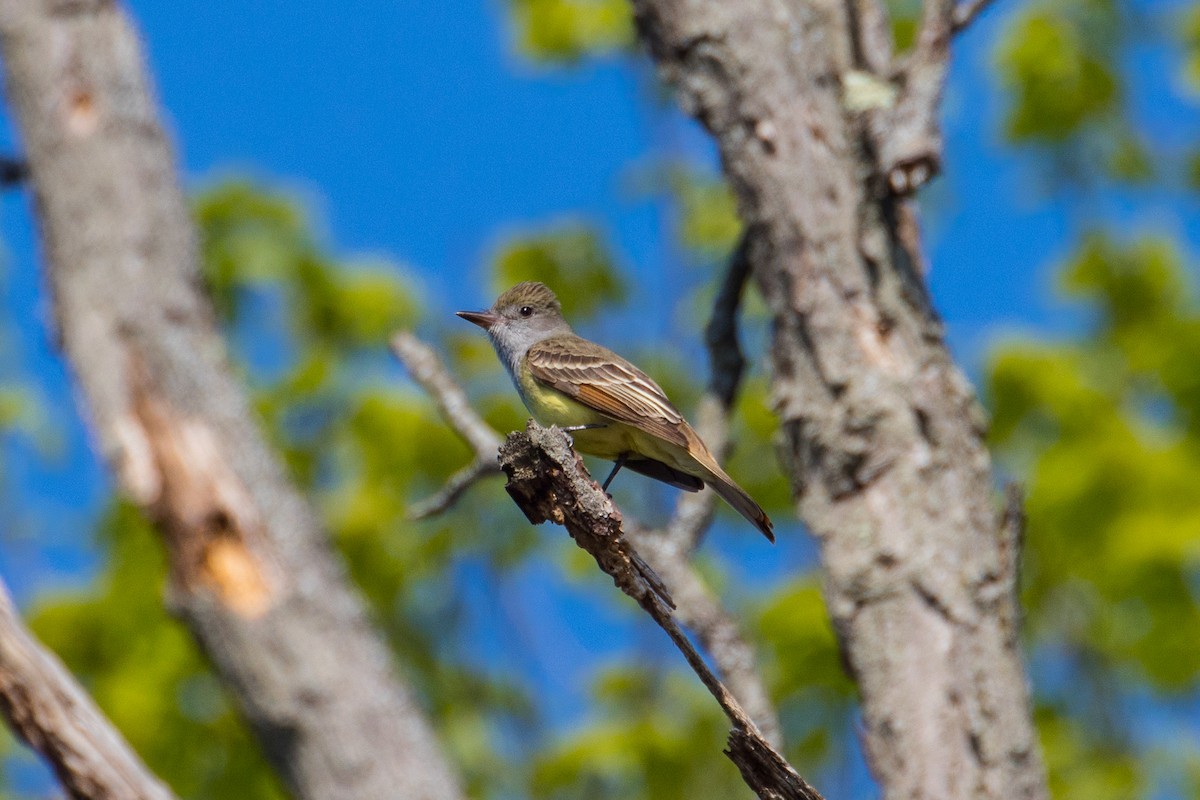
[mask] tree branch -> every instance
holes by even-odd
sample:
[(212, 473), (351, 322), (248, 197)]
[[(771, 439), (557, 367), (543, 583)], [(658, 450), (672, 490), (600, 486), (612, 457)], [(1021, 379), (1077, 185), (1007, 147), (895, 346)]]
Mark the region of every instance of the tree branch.
[(135, 31), (118, 2), (0, 0), (0, 39), (7, 92), (27, 153), (43, 245), (63, 345), (89, 409), (94, 433), (120, 487), (155, 522), (167, 546), (170, 565), (170, 603), (196, 636), (291, 794), (302, 800), (411, 798), (457, 800), (463, 795), (418, 703), (396, 674), (386, 645), (333, 553), (319, 516), (287, 479), (229, 366), (210, 303), (202, 293), (196, 238)]
[(442, 417), (471, 447), (479, 457), (489, 459), (494, 462), (501, 443), (500, 436), (472, 408), (466, 394), (451, 376), (433, 349), (412, 334), (404, 331), (393, 334), (391, 346), (394, 353), (407, 368), (412, 376), (433, 399)]
[[(730, 414), (739, 392), (746, 362), (740, 346), (738, 323), (743, 292), (751, 271), (749, 252), (751, 237), (744, 231), (731, 256), (714, 301), (713, 309), (705, 330), (705, 342), (709, 353), (710, 375), (708, 389), (701, 398), (696, 415), (696, 428), (702, 439), (722, 462), (728, 456), (731, 444), (729, 434)], [(672, 516), (662, 534), (669, 540), (671, 549), (686, 561), (699, 544), (715, 516), (716, 498), (713, 492), (703, 491), (696, 493), (681, 493)], [(764, 726), (775, 734), (779, 728), (776, 722)]]
[[(715, 515), (716, 496), (710, 490), (696, 493), (681, 493), (671, 518), (663, 530), (654, 531), (627, 524), (627, 535), (678, 598), (680, 620), (696, 634), (721, 671), (723, 678), (772, 747), (782, 747), (782, 729), (759, 667), (755, 649), (743, 635), (737, 621), (717, 600), (689, 562)], [(749, 237), (744, 232), (733, 252), (714, 301), (713, 311), (704, 333), (710, 357), (710, 382), (698, 408), (696, 427), (701, 437), (723, 461), (730, 449), (730, 413), (740, 388), (745, 365), (738, 334), (738, 321), (743, 290), (750, 274)]]
[(14, 732), (50, 764), (69, 796), (78, 800), (173, 800), (174, 794), (148, 770), (124, 739), (57, 658), (42, 646), (23, 625), (4, 584), (0, 580), (0, 711)]
[(894, 108), (872, 114), (872, 128), (879, 152), (879, 162), (892, 192), (900, 196), (912, 194), (941, 170), (942, 140), (938, 114), (948, 66), (953, 28), (954, 0), (925, 0), (917, 41), (900, 74), (900, 92)]
[(738, 766), (748, 786), (761, 798), (808, 800), (820, 800), (820, 795), (808, 785), (767, 741), (733, 695), (712, 672), (673, 619), (673, 604), (657, 575), (644, 562), (622, 533), (620, 512), (589, 474), (564, 433), (555, 428), (543, 428), (530, 420), (525, 432), (512, 432), (501, 449), (501, 465), (509, 479), (506, 490), (534, 525), (549, 520), (564, 526), (578, 545), (593, 556), (599, 566), (623, 592), (635, 600), (666, 632), (721, 707), (732, 725), (727, 754)]
[(709, 391), (718, 398), (726, 409), (732, 408), (739, 389), (745, 365), (745, 359), (740, 346), (738, 331), (738, 321), (743, 290), (751, 272), (749, 253), (750, 241), (748, 233), (742, 233), (733, 251), (723, 279), (715, 298), (713, 310), (705, 330), (705, 340), (710, 359), (710, 374)]
[(424, 519), (445, 512), (457, 502), (476, 481), (487, 476), (500, 474), (497, 455), (501, 442), (498, 434), (475, 412), (462, 388), (455, 381), (432, 348), (410, 333), (401, 331), (394, 334), (390, 342), (393, 352), (417, 382), (433, 400), (442, 418), (474, 451), (474, 460), (453, 475), (438, 493), (411, 507), (408, 518), (415, 520)]
[(743, 634), (738, 620), (722, 606), (688, 560), (689, 551), (680, 549), (680, 541), (687, 541), (686, 537), (672, 536), (671, 531), (648, 530), (626, 519), (625, 535), (670, 590), (678, 607), (676, 613), (684, 625), (694, 632), (719, 669), (722, 679), (772, 747), (782, 748), (782, 733), (776, 710), (767, 691), (755, 649)]
[(965, 0), (956, 6), (954, 10), (952, 30), (957, 34), (971, 25), (982, 12), (992, 4), (993, 0)]

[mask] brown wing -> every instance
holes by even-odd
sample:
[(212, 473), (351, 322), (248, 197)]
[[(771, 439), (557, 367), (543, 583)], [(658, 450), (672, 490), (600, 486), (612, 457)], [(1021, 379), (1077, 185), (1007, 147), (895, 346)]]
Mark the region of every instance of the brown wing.
[(600, 346), (575, 336), (560, 336), (534, 345), (528, 352), (528, 364), (535, 379), (560, 391), (592, 409), (685, 448), (689, 446), (689, 428), (683, 417), (670, 402), (661, 388), (648, 376), (622, 357)]

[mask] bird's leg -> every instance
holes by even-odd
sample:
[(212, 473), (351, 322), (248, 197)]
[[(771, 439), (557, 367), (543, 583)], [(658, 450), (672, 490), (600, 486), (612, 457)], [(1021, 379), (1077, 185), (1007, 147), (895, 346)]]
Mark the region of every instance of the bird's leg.
[(612, 470), (602, 485), (602, 490), (607, 492), (608, 487), (617, 474), (624, 465), (627, 459), (627, 454), (622, 452), (618, 457)]
[(602, 428), (607, 427), (608, 423), (591, 423), (587, 424), (570, 426), (560, 428), (563, 432), (570, 433), (586, 430)]

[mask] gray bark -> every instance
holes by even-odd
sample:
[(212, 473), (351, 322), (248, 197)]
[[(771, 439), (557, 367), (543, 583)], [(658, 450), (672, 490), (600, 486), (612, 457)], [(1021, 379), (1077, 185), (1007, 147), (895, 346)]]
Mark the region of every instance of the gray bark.
[(925, 289), (915, 213), (903, 196), (936, 172), (941, 157), (937, 113), (955, 8), (944, 0), (928, 0), (917, 47), (900, 70), (880, 43), (887, 18), (875, 0), (742, 0), (634, 0), (640, 35), (684, 104), (716, 137), (727, 175), (738, 197), (757, 284), (772, 312), (772, 392), (781, 425), (781, 448), (801, 516), (821, 543), (827, 603), (850, 671), (861, 691), (866, 753), (886, 798), (1041, 798), (1047, 796), (1016, 628), (1015, 539), (994, 508), (991, 465), (983, 440), (985, 420), (969, 384), (952, 362)]
[(27, 154), (61, 340), (90, 413), (93, 431), (123, 490), (155, 520), (167, 546), (171, 567), (170, 601), (208, 654), (288, 788), (300, 798), (460, 798), (462, 793), (415, 699), (395, 675), (387, 648), (349, 584), (314, 510), (291, 485), (263, 437), (227, 362), (209, 302), (200, 289), (195, 236), (135, 32), (118, 4), (101, 0), (3, 0), (0, 4), (0, 35), (7, 92)]
[(56, 657), (42, 646), (22, 624), (5, 586), (0, 581), (0, 712), (17, 735), (47, 760), (69, 797), (79, 800), (175, 800), (172, 792), (149, 771), (123, 738)]
[[(623, 529), (623, 516), (597, 482), (592, 479), (565, 433), (556, 428), (544, 428), (530, 419), (524, 432), (510, 433), (500, 450), (500, 464), (508, 478), (506, 490), (534, 525), (550, 520), (565, 527), (577, 545), (588, 552), (621, 591), (636, 601), (668, 635), (732, 724), (726, 754), (738, 767), (746, 784), (763, 800), (824, 800), (794, 769), (760, 731), (734, 695), (711, 670), (674, 620), (675, 604), (668, 589), (655, 571), (642, 559)], [(674, 557), (667, 562), (675, 569), (686, 569), (685, 563)], [(688, 597), (704, 604), (704, 598)]]

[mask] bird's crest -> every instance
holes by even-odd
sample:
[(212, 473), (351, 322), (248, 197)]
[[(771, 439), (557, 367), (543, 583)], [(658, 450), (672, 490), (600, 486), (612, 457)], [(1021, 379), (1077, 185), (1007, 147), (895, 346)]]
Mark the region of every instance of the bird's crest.
[(561, 304), (552, 290), (543, 283), (535, 281), (527, 281), (518, 284), (504, 292), (497, 300), (494, 307), (497, 311), (509, 307), (529, 306), (539, 310), (546, 311), (551, 310), (561, 315)]

